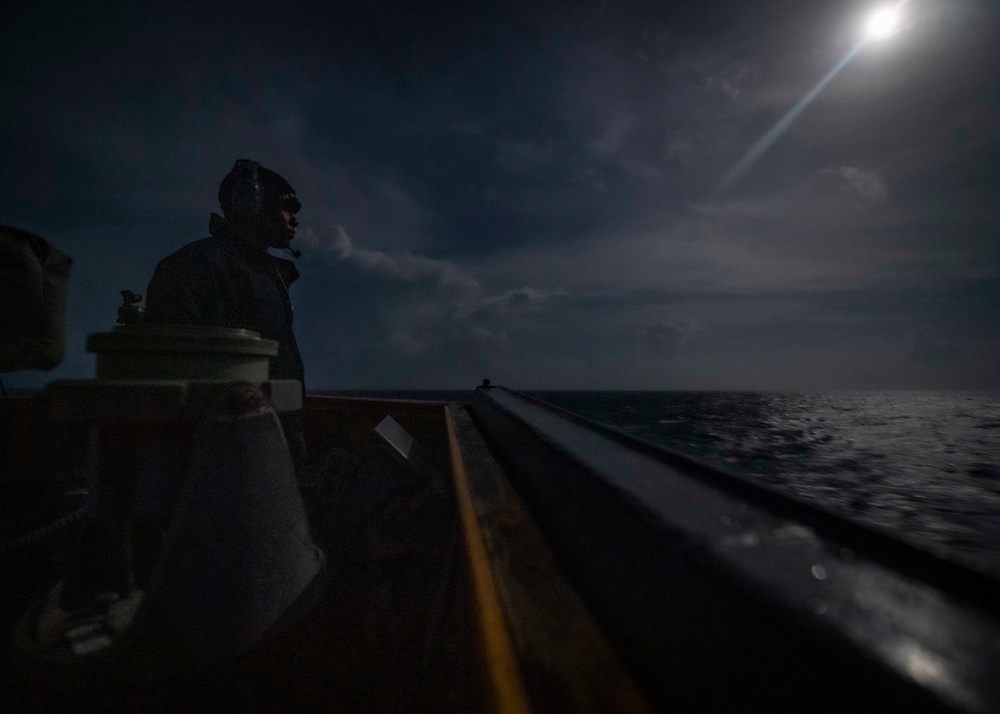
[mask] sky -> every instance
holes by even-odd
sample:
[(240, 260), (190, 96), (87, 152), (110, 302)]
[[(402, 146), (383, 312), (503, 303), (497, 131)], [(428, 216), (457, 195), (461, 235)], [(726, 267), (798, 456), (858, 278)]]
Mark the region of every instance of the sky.
[(66, 358), (54, 371), (3, 374), (8, 387), (38, 387), (55, 378), (91, 378), (95, 359), (83, 349), (86, 334), (112, 329), (123, 288), (143, 293), (158, 259), (207, 234), (219, 183), (238, 158), (255, 159), (289, 179), (302, 201), (294, 322), (310, 389), (468, 389), (485, 379), (517, 389), (693, 389), (803, 390), (868, 389), (1000, 389), (1000, 5), (990, 0), (911, 0), (900, 11), (899, 31), (882, 41), (868, 41), (754, 164), (734, 182), (724, 180), (758, 140), (859, 43), (865, 18), (881, 4), (867, 0), (598, 1), (473, 3), (120, 2), (58, 3), (41, 0), (4, 9), (0, 45), (0, 222), (37, 233), (74, 259), (69, 291)]

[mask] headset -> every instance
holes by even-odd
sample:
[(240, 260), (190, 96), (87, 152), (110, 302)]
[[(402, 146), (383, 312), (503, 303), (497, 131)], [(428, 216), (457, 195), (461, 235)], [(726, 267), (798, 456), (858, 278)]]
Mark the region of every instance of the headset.
[[(239, 172), (230, 189), (230, 211), (235, 216), (243, 218), (254, 218), (259, 216), (264, 205), (265, 190), (259, 179), (260, 163), (251, 160), (241, 159), (236, 161), (234, 171)], [(301, 251), (287, 247), (282, 249), (297, 260), (301, 255)]]
[(260, 164), (251, 160), (241, 159), (236, 161), (234, 171), (240, 172), (230, 188), (230, 210), (233, 216), (244, 218), (253, 218), (260, 215), (264, 202), (265, 192), (258, 176)]

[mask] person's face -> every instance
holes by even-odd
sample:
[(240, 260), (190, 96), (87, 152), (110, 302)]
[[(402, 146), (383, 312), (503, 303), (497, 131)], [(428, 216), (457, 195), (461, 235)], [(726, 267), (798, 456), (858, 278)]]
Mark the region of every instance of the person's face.
[(265, 224), (265, 241), (267, 246), (281, 249), (289, 247), (290, 242), (294, 239), (298, 222), (294, 212), (286, 209), (281, 209), (272, 215), (271, 220)]

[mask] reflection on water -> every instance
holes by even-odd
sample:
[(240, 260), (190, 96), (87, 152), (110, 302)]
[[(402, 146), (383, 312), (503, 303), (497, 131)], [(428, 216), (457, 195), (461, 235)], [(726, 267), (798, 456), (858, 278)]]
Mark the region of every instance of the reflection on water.
[(1000, 575), (1000, 394), (961, 392), (846, 392), (817, 394), (737, 392), (535, 392), (539, 398), (647, 440), (718, 463), (901, 536), (946, 546), (952, 552)]

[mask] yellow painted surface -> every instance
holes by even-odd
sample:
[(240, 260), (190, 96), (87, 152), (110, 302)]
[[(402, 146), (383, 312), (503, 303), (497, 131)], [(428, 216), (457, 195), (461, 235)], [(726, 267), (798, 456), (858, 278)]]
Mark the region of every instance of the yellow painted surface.
[(454, 421), (449, 411), (445, 408), (446, 420), (452, 471), (473, 583), (477, 601), (485, 651), (485, 658), (489, 671), (498, 711), (502, 714), (519, 714), (531, 711), (497, 593), (489, 559), (476, 516), (469, 484), (457, 437)]

